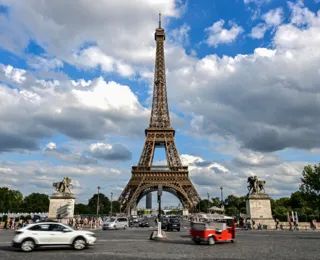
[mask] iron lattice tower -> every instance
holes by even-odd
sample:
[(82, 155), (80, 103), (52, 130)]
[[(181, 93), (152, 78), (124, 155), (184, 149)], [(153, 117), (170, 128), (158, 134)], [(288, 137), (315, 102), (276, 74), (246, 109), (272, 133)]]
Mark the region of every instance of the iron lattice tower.
[[(142, 197), (151, 192), (157, 190), (159, 184), (162, 184), (163, 190), (174, 194), (181, 202), (183, 206), (191, 211), (195, 209), (196, 205), (200, 200), (200, 197), (189, 178), (188, 167), (182, 165), (180, 157), (174, 140), (175, 131), (171, 126), (168, 105), (166, 82), (165, 63), (164, 51), (165, 31), (161, 26), (161, 14), (159, 14), (159, 27), (155, 30), (156, 52), (154, 78), (153, 100), (152, 105), (149, 127), (145, 131), (146, 138), (142, 152), (137, 166), (132, 166), (132, 176), (119, 198), (121, 212), (130, 213), (130, 209), (136, 207)], [(167, 165), (163, 166), (153, 166), (152, 164), (156, 147), (163, 147), (166, 153)]]

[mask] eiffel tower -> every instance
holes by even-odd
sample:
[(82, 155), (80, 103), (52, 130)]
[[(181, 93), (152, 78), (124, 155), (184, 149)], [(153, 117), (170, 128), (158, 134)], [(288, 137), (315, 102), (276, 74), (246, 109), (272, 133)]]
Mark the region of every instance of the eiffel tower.
[[(182, 165), (179, 154), (177, 150), (174, 137), (176, 131), (171, 127), (167, 96), (165, 66), (164, 49), (165, 31), (161, 26), (161, 14), (159, 14), (159, 27), (155, 30), (156, 54), (154, 80), (153, 100), (149, 127), (145, 131), (146, 138), (142, 152), (137, 166), (132, 166), (132, 176), (119, 198), (121, 212), (131, 214), (131, 210), (134, 210), (142, 198), (149, 193), (158, 189), (158, 185), (162, 185), (164, 191), (169, 192), (177, 197), (181, 202), (182, 206), (190, 211), (194, 211), (201, 198), (189, 178), (188, 167)], [(152, 166), (155, 148), (164, 148), (166, 153), (167, 165), (163, 166)]]

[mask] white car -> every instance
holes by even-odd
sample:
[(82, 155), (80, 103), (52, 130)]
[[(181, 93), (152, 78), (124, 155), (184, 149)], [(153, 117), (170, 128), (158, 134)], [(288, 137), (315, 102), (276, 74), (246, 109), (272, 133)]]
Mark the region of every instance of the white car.
[(102, 228), (104, 229), (102, 230), (113, 229), (127, 229), (129, 226), (129, 222), (128, 218), (122, 217), (116, 218), (118, 217), (114, 217), (110, 219), (109, 219), (105, 222), (104, 223)]
[(93, 232), (79, 230), (75, 230), (71, 227), (57, 222), (38, 222), (19, 229), (15, 232), (16, 234), (13, 239), (12, 243), (13, 247), (17, 247), (22, 249), (22, 251), (27, 252), (33, 251), (36, 247), (45, 246), (70, 246), (77, 250), (83, 249), (90, 245), (92, 245), (96, 242), (96, 238)]

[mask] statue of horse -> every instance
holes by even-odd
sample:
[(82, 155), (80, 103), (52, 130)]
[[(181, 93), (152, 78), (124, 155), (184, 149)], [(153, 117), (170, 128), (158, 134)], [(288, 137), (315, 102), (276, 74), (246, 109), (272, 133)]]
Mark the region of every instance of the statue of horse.
[(247, 183), (249, 183), (248, 187), (247, 185), (248, 190), (248, 194), (255, 194), (259, 193), (263, 190), (264, 194), (265, 193), (265, 189), (264, 188), (266, 181), (264, 180), (258, 180), (257, 176), (251, 176), (247, 178)]
[(259, 180), (257, 183), (258, 188), (259, 186), (259, 192), (258, 190), (259, 194), (263, 189), (264, 194), (265, 193), (265, 189), (264, 188), (266, 181), (264, 180)]
[(70, 188), (69, 190), (70, 185), (72, 187), (73, 185), (71, 184), (72, 180), (72, 179), (68, 177), (64, 177), (63, 181), (61, 182), (55, 182), (54, 181), (53, 186), (56, 190), (57, 191), (61, 193), (71, 193)]

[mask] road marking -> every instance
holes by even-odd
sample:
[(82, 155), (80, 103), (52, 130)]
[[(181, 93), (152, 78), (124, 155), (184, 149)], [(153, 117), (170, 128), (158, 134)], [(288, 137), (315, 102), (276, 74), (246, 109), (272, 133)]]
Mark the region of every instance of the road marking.
[(145, 239), (109, 239), (111, 240), (107, 239), (97, 239), (97, 242), (143, 242), (150, 241), (147, 238)]

